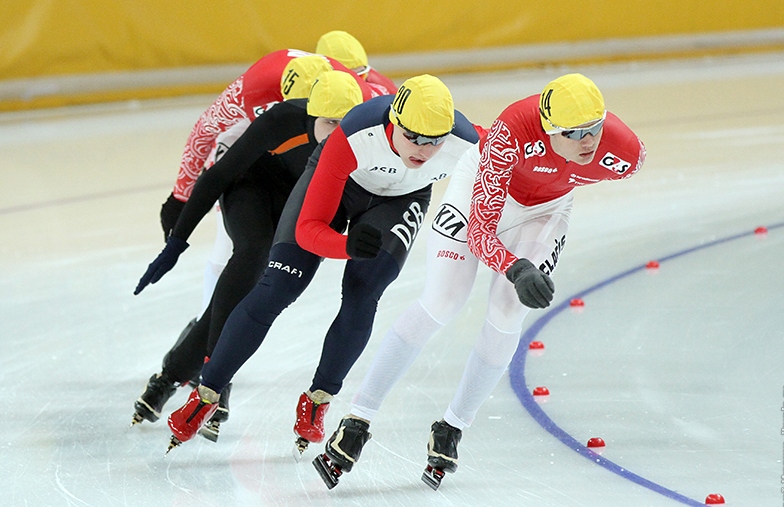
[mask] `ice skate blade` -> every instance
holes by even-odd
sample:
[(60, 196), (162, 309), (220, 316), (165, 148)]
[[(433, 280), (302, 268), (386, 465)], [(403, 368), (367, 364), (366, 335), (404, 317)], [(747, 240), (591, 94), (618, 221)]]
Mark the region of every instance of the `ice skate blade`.
[(181, 445), (182, 443), (177, 437), (173, 436), (172, 436), (168, 447), (164, 455), (164, 457), (172, 450), (177, 447)]
[(134, 418), (138, 418), (152, 422), (156, 422), (160, 418), (160, 414), (156, 412), (143, 400), (140, 398), (135, 402), (134, 407), (135, 411)]
[(301, 458), (308, 447), (310, 442), (302, 437), (298, 437), (295, 442), (294, 449), (293, 447), (292, 454), (296, 462), (300, 462)]
[(422, 481), (435, 491), (437, 491), (445, 474), (445, 472), (441, 470), (434, 468), (428, 464), (425, 470), (422, 475)]
[(339, 467), (333, 465), (326, 454), (321, 454), (312, 461), (314, 467), (317, 471), (329, 490), (333, 489), (338, 484), (340, 476), (343, 474)]
[(133, 414), (132, 419), (130, 426), (131, 428), (136, 425), (139, 424), (145, 420), (143, 416), (142, 416), (137, 412)]
[(206, 425), (199, 430), (198, 433), (201, 436), (213, 442), (217, 442), (219, 435), (220, 427), (220, 423), (216, 421), (211, 421)]

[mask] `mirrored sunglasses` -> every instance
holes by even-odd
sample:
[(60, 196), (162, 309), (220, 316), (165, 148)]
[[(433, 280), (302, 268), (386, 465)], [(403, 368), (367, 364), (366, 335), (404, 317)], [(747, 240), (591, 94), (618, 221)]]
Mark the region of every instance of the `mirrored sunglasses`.
[(566, 138), (573, 140), (580, 140), (589, 134), (595, 137), (602, 130), (606, 115), (606, 110), (602, 115), (601, 119), (589, 127), (583, 128), (566, 129), (555, 125), (550, 121), (540, 107), (539, 111), (541, 116), (552, 128), (552, 130), (546, 130), (547, 134), (559, 133)]
[(595, 137), (600, 132), (603, 127), (604, 120), (602, 120), (590, 127), (585, 128), (565, 130), (561, 130), (560, 132), (562, 136), (572, 140), (580, 140), (590, 134)]
[(405, 138), (411, 142), (417, 145), (422, 145), (431, 144), (435, 146), (442, 144), (445, 140), (448, 134), (441, 136), (435, 137), (431, 137), (418, 134), (401, 127), (402, 133)]

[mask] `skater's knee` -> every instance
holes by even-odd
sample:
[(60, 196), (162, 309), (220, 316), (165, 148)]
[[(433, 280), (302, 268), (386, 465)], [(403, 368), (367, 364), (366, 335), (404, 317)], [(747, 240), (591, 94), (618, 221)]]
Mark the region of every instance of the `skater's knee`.
[(423, 302), (423, 307), (432, 320), (443, 326), (451, 322), (458, 314), (462, 306), (462, 302), (457, 302), (450, 300), (443, 300), (436, 303), (430, 302)]
[(247, 319), (251, 324), (269, 327), (280, 314), (283, 309), (276, 309), (265, 305), (257, 304), (253, 304), (243, 301), (237, 308), (241, 317)]
[(506, 367), (510, 361), (519, 344), (520, 335), (520, 331), (507, 332), (499, 329), (490, 322), (486, 321), (480, 333), (480, 336), (476, 343), (474, 348), (479, 359), (483, 361), (488, 367), (493, 368)]
[(344, 299), (348, 298), (360, 302), (368, 300), (378, 301), (385, 290), (397, 277), (400, 270), (397, 261), (387, 252), (381, 251), (377, 258), (371, 260), (353, 261), (348, 261), (343, 278), (342, 289)]

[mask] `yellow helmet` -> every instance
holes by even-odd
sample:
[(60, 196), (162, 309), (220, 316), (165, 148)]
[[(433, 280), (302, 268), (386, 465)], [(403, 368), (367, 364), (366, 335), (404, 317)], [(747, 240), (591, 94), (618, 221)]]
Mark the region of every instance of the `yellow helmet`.
[(347, 72), (333, 70), (322, 73), (316, 80), (311, 89), (308, 99), (307, 112), (310, 116), (332, 118), (343, 118), (350, 109), (363, 102), (362, 92), (355, 78)]
[(548, 83), (540, 95), (540, 120), (545, 132), (550, 133), (561, 130), (566, 130), (595, 121), (603, 119), (605, 112), (605, 104), (602, 94), (593, 82), (582, 74), (573, 73), (562, 76)]
[(413, 133), (428, 137), (441, 137), (452, 131), (454, 124), (454, 106), (451, 92), (441, 80), (431, 75), (425, 74), (407, 79), (399, 88), (391, 105), (389, 116), (391, 122)]
[(307, 98), (313, 84), (320, 74), (333, 69), (328, 60), (322, 55), (308, 55), (295, 58), (289, 61), (284, 70), (281, 77), (281, 90), (284, 100), (298, 98)]
[(369, 71), (368, 57), (362, 44), (354, 37), (345, 31), (337, 30), (328, 32), (321, 36), (316, 45), (316, 53), (331, 57), (350, 69), (355, 70), (361, 75)]

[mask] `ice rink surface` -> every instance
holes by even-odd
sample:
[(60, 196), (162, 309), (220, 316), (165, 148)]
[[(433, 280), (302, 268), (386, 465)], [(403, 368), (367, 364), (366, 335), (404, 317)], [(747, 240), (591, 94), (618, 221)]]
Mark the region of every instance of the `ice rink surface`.
[[(309, 462), (323, 446), (313, 446), (299, 464), (292, 459), (294, 410), (298, 395), (309, 386), (324, 334), (338, 307), (341, 262), (326, 260), (308, 291), (280, 317), (263, 346), (235, 377), (230, 416), (216, 444), (199, 437), (164, 456), (170, 434), (164, 420), (129, 428), (134, 402), (185, 324), (199, 311), (203, 269), (214, 236), (214, 217), (206, 217), (174, 271), (136, 297), (131, 294), (138, 279), (164, 244), (157, 215), (174, 182), (179, 158), (190, 128), (213, 96), (0, 115), (0, 378), (6, 415), (0, 444), (1, 506), (411, 506), (660, 507), (703, 504), (708, 494), (722, 494), (730, 507), (782, 506), (784, 371), (784, 53), (562, 68), (445, 77), (459, 110), (486, 127), (507, 104), (539, 91), (550, 79), (570, 71), (582, 71), (599, 85), (608, 104), (645, 142), (649, 155), (641, 172), (632, 179), (578, 188), (567, 244), (554, 277), (557, 292), (553, 307), (529, 315), (516, 359), (461, 441), (459, 470), (434, 493), (420, 481), (430, 423), (442, 417), (483, 320), (489, 270), (481, 269), (472, 297), (459, 319), (434, 337), (383, 406), (371, 428), (373, 435), (354, 470), (329, 492)], [(423, 288), (425, 237), (416, 242), (407, 266), (382, 299), (371, 341), (326, 416), (330, 433), (344, 414), (386, 328)], [(583, 446), (594, 436), (607, 442), (602, 455), (589, 454)], [(165, 416), (185, 401), (186, 389), (180, 389), (166, 407)], [(530, 394), (535, 387), (548, 387), (549, 400), (535, 400)], [(544, 342), (544, 354), (526, 353), (531, 340)], [(582, 309), (569, 306), (575, 297), (585, 301)], [(660, 261), (659, 270), (645, 268), (650, 260)]]

